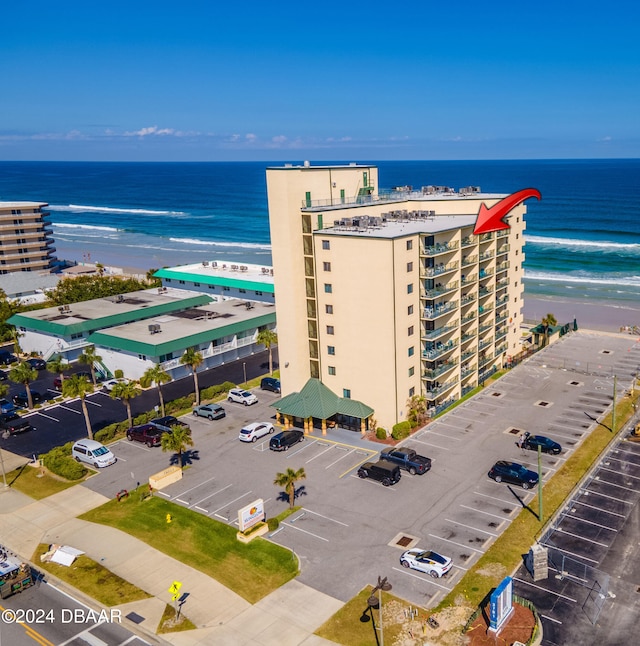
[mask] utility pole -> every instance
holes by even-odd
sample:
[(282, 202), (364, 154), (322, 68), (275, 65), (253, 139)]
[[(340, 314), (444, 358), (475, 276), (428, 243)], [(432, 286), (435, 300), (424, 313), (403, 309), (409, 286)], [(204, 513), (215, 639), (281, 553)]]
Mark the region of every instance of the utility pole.
[(613, 393), (612, 416), (612, 433), (616, 434), (615, 433), (616, 411), (616, 393), (617, 381), (617, 377), (618, 376), (614, 375), (613, 389)]
[(542, 473), (541, 459), (542, 453), (542, 449), (539, 443), (537, 448), (538, 458), (538, 488), (539, 510), (538, 512), (539, 520), (542, 524), (543, 521), (543, 496)]

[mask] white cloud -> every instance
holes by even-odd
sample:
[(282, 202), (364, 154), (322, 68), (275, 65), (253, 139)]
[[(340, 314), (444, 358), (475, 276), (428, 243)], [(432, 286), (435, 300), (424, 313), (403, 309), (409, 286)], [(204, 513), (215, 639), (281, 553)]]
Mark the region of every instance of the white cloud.
[(181, 134), (173, 129), (165, 128), (160, 129), (156, 126), (142, 128), (137, 131), (128, 131), (124, 133), (124, 136), (134, 136), (143, 137), (151, 135), (158, 136), (162, 136), (171, 135), (180, 136)]

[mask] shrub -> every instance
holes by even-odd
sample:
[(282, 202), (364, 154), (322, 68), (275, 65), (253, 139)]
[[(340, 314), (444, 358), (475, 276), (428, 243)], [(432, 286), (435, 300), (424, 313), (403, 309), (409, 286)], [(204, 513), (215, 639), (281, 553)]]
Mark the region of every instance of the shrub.
[(123, 378), (124, 377), (124, 373), (122, 369), (116, 369), (114, 372), (114, 378), (119, 379)]
[(81, 479), (87, 474), (88, 470), (81, 464), (76, 461), (70, 456), (72, 443), (68, 443), (60, 447), (56, 447), (47, 453), (40, 456), (43, 464), (53, 473), (65, 479), (73, 481)]
[(279, 522), (280, 522), (278, 518), (274, 517), (275, 518), (269, 518), (267, 519), (267, 523), (269, 531), (273, 531), (277, 529), (279, 526)]
[(112, 440), (118, 435), (125, 432), (128, 427), (128, 422), (126, 419), (125, 421), (111, 424), (94, 433), (94, 438), (95, 440), (104, 444)]
[(405, 420), (405, 421), (395, 424), (393, 427), (391, 435), (394, 440), (400, 440), (405, 438), (409, 436), (411, 430), (411, 426), (410, 422)]
[(380, 440), (388, 439), (387, 438), (387, 430), (381, 427), (378, 427), (376, 431), (376, 438)]
[[(167, 414), (171, 414), (183, 410), (188, 409), (192, 407), (195, 401), (195, 394), (190, 394), (190, 395), (170, 401), (166, 404), (165, 409)], [(150, 420), (153, 416), (149, 418)]]

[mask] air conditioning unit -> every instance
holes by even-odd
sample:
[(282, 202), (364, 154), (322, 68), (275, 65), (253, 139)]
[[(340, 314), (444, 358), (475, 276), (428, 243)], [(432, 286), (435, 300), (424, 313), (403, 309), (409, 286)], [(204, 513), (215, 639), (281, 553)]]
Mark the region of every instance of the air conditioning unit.
[(159, 324), (149, 324), (148, 327), (150, 334), (155, 334), (160, 332), (161, 328)]
[(118, 294), (117, 296), (116, 294), (115, 301), (116, 303), (120, 303), (124, 302), (124, 297), (122, 294)]

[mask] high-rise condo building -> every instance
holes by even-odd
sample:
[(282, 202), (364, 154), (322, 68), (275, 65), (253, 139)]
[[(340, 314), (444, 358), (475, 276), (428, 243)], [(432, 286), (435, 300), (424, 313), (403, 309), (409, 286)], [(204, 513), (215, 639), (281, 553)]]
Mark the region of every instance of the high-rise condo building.
[(54, 244), (50, 225), (46, 219), (49, 214), (43, 211), (46, 203), (21, 201), (17, 202), (0, 202), (0, 274), (23, 271), (27, 272), (47, 270), (51, 268), (53, 260)]
[(387, 429), (407, 418), (408, 400), (414, 395), (424, 396), (431, 413), (442, 410), (475, 387), (520, 351), (520, 324), (522, 320), (524, 205), (520, 204), (505, 218), (510, 228), (475, 236), (473, 230), (481, 203), (492, 206), (505, 195), (481, 193), (479, 186), (455, 190), (444, 186), (397, 187), (386, 192), (378, 189), (378, 167), (356, 164), (337, 166), (312, 166), (307, 163), (267, 168), (267, 185), (275, 287), (280, 370), (283, 395), (301, 390), (310, 377), (318, 378), (338, 396), (356, 399), (375, 409), (376, 422)]

